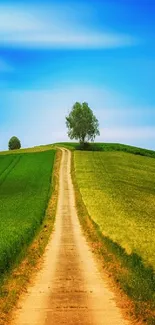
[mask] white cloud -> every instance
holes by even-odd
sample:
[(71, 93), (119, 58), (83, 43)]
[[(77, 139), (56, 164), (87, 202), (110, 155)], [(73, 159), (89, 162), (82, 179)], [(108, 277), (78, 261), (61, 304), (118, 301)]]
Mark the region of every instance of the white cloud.
[[(71, 16), (72, 11), (68, 8), (60, 7), (57, 8), (53, 7), (46, 8), (42, 7), (35, 8), (31, 6), (20, 7), (14, 6), (0, 6), (0, 44), (5, 45), (9, 44), (18, 47), (45, 48), (112, 48), (128, 46), (135, 44), (135, 40), (130, 36), (115, 32), (95, 31), (91, 24), (88, 26), (86, 22), (81, 22), (80, 17), (74, 19)], [(80, 16), (80, 12), (77, 13)]]
[(99, 34), (92, 32), (80, 34), (71, 32), (67, 34), (67, 33), (63, 32), (55, 34), (49, 33), (50, 32), (45, 33), (41, 32), (37, 33), (24, 33), (16, 34), (10, 33), (5, 35), (3, 41), (4, 45), (10, 43), (17, 47), (21, 47), (42, 48), (58, 48), (56, 49), (65, 48), (106, 48), (115, 48), (124, 46), (128, 46), (132, 44), (132, 41), (130, 37), (115, 34), (111, 34), (101, 33)]

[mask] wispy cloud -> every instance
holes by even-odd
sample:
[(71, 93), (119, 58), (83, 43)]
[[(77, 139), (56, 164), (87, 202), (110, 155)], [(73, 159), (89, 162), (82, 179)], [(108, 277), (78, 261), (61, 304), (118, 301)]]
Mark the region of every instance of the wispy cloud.
[[(114, 48), (135, 45), (135, 40), (131, 36), (115, 32), (107, 32), (94, 29), (93, 26), (86, 23), (77, 18), (74, 20), (71, 16), (71, 12), (67, 7), (63, 8), (59, 7), (59, 10), (54, 7), (45, 8), (43, 7), (36, 9), (30, 6), (20, 7), (12, 6), (0, 6), (0, 45), (3, 46), (9, 45), (17, 47), (42, 48), (103, 48)], [(65, 15), (61, 12), (65, 10)], [(80, 16), (79, 11), (78, 14)]]

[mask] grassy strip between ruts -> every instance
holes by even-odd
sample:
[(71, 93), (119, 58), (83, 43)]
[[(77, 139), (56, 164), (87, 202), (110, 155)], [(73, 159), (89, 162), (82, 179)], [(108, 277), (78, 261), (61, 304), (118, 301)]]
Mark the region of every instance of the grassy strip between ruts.
[[(115, 243), (110, 239), (102, 235), (99, 226), (91, 219), (85, 206), (79, 189), (77, 184), (75, 171), (74, 166), (74, 153), (72, 153), (72, 179), (74, 184), (76, 205), (79, 218), (81, 225), (93, 251), (99, 258), (102, 267), (107, 275), (109, 281), (112, 285), (118, 299), (117, 303), (121, 308), (124, 314), (132, 320), (132, 324), (142, 324), (155, 325), (155, 300), (153, 299), (145, 301), (143, 298), (135, 299), (131, 296), (129, 291), (131, 282), (136, 279), (139, 274), (146, 282), (153, 277), (152, 269), (146, 268), (143, 264), (140, 258), (134, 254), (128, 255), (122, 247)], [(135, 285), (135, 289), (138, 288), (139, 283), (137, 282)], [(151, 279), (150, 285), (153, 281), (153, 278)]]
[(33, 242), (29, 248), (25, 252), (25, 258), (21, 261), (19, 261), (19, 265), (15, 269), (11, 270), (4, 280), (2, 285), (0, 289), (0, 325), (5, 325), (9, 323), (11, 319), (11, 313), (16, 305), (21, 294), (27, 290), (28, 282), (29, 284), (34, 273), (41, 268), (41, 257), (44, 252), (52, 231), (55, 219), (57, 203), (59, 182), (59, 171), (61, 159), (61, 151), (58, 150), (56, 154), (53, 173), (53, 178), (51, 187), (51, 191), (52, 195), (49, 201), (45, 217), (41, 226), (37, 233)]

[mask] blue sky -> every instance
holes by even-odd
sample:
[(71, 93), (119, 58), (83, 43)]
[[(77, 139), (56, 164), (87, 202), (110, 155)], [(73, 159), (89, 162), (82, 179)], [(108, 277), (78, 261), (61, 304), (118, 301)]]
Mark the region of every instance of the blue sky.
[(0, 150), (6, 149), (9, 138), (13, 135), (17, 135), (25, 147), (67, 140), (67, 131), (65, 125), (65, 116), (76, 101), (86, 101), (93, 110), (100, 123), (101, 134), (97, 141), (125, 143), (148, 148), (155, 149), (155, 44), (154, 40), (155, 30), (155, 0), (104, 0), (100, 1), (96, 0), (39, 1), (35, 0), (19, 1), (6, 1), (0, 1)]

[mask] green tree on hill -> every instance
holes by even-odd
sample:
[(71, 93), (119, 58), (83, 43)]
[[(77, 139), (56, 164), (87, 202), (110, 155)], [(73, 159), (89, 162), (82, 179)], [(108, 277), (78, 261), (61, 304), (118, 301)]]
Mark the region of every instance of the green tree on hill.
[(80, 143), (84, 145), (84, 144), (90, 140), (93, 141), (97, 135), (100, 135), (99, 128), (99, 122), (86, 102), (82, 103), (77, 102), (73, 105), (72, 109), (69, 114), (66, 118), (66, 125), (68, 129), (68, 135), (70, 139), (74, 139), (79, 140)]
[(20, 149), (21, 147), (21, 143), (19, 139), (15, 136), (13, 136), (9, 141), (8, 146), (9, 150), (11, 150)]

